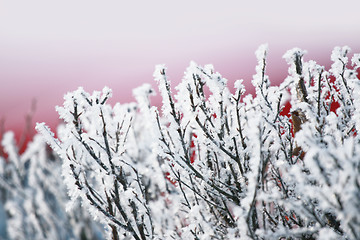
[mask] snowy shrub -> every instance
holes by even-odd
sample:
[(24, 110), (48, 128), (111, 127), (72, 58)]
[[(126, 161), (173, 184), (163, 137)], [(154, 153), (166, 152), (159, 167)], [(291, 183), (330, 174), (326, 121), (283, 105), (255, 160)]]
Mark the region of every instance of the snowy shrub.
[[(152, 139), (145, 128), (149, 126), (133, 104), (120, 105), (116, 104), (113, 109), (110, 105), (105, 104), (112, 92), (105, 87), (102, 93), (96, 92), (91, 96), (80, 88), (76, 91), (65, 96), (64, 106), (57, 109), (65, 124), (64, 130), (59, 133), (61, 141), (54, 139), (48, 129), (41, 124), (37, 127), (44, 135), (54, 150), (64, 159), (63, 172), (71, 199), (75, 200), (80, 198), (84, 207), (88, 209), (94, 218), (107, 225), (109, 234), (115, 239), (127, 238), (131, 236), (137, 239), (153, 238), (161, 232), (162, 228), (155, 229), (153, 222), (156, 217), (161, 223), (163, 203), (160, 208), (151, 210), (148, 201), (156, 201), (161, 191), (165, 191), (166, 181), (157, 162), (151, 162), (157, 158), (151, 151)], [(137, 95), (141, 107), (146, 108), (147, 95), (153, 90), (146, 86), (137, 90), (144, 95)], [(158, 211), (159, 216), (150, 215), (153, 211)], [(136, 123), (138, 128), (131, 127)], [(158, 234), (153, 233), (160, 230)]]
[(0, 157), (0, 189), (1, 193), (0, 206), (1, 210), (0, 217), (0, 239), (101, 239), (100, 226), (92, 220), (86, 211), (80, 210), (72, 212), (66, 212), (65, 206), (69, 199), (66, 192), (66, 188), (61, 177), (61, 160), (50, 151), (40, 135), (36, 135), (33, 140), (28, 144), (24, 153), (20, 153), (12, 132), (6, 132), (3, 137), (2, 144), (7, 157)]
[[(192, 62), (173, 95), (164, 65), (157, 66), (154, 74), (163, 102), (160, 110), (150, 104), (149, 96), (154, 92), (148, 84), (134, 90), (136, 104), (117, 104), (113, 107), (106, 103), (111, 94), (109, 88), (90, 94), (81, 89), (66, 95), (64, 105), (57, 109), (65, 124), (56, 138), (44, 124), (38, 124), (37, 128), (52, 148), (63, 160), (63, 173), (71, 200), (81, 199), (82, 205), (97, 220), (106, 225), (109, 239), (279, 239), (360, 239), (360, 141), (358, 133), (360, 126), (360, 84), (357, 71), (360, 66), (360, 54), (355, 54), (350, 64), (347, 56), (349, 48), (335, 48), (331, 56), (333, 63), (329, 71), (312, 61), (304, 62), (303, 57), (305, 52), (299, 49), (290, 50), (283, 56), (289, 64), (289, 76), (278, 86), (272, 86), (266, 72), (267, 45), (263, 45), (256, 52), (258, 63), (252, 82), (256, 90), (255, 96), (246, 95), (242, 80), (235, 81), (234, 88), (229, 88), (226, 80), (209, 65), (202, 67)], [(284, 112), (284, 105), (289, 100), (291, 105), (290, 113)]]

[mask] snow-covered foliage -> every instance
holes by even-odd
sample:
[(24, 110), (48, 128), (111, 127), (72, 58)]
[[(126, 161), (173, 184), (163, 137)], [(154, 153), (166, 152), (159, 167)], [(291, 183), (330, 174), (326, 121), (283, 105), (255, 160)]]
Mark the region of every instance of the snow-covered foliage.
[[(227, 81), (209, 65), (202, 67), (192, 62), (174, 93), (163, 65), (156, 66), (154, 74), (163, 102), (160, 110), (150, 104), (149, 97), (154, 92), (148, 84), (133, 90), (137, 103), (127, 104), (117, 104), (113, 107), (106, 103), (111, 94), (109, 88), (90, 94), (81, 88), (66, 95), (64, 105), (57, 109), (65, 124), (58, 134), (58, 138), (43, 124), (38, 124), (37, 129), (53, 149), (63, 160), (62, 169), (69, 195), (73, 201), (81, 198), (82, 206), (98, 221), (107, 226), (107, 238), (112, 239), (293, 239), (360, 239), (360, 141), (360, 82), (357, 71), (360, 66), (359, 54), (355, 54), (350, 63), (348, 57), (349, 47), (335, 48), (331, 56), (333, 64), (328, 71), (313, 61), (303, 62), (304, 50), (292, 49), (283, 56), (289, 64), (289, 75), (280, 86), (272, 86), (266, 72), (267, 45), (262, 45), (256, 52), (258, 63), (252, 82), (256, 90), (256, 95), (246, 95), (242, 80), (235, 81), (234, 88), (227, 86)], [(292, 105), (288, 114), (283, 111), (284, 105), (288, 100)]]
[[(153, 222), (156, 217), (161, 223), (161, 216), (152, 216), (149, 201), (156, 201), (161, 191), (165, 191), (166, 181), (162, 173), (156, 157), (151, 151), (151, 147), (154, 141), (148, 131), (150, 122), (146, 122), (134, 104), (116, 104), (113, 108), (105, 102), (111, 96), (111, 92), (108, 88), (104, 88), (103, 93), (95, 92), (91, 96), (80, 88), (78, 90), (65, 96), (65, 102), (63, 107), (56, 108), (66, 125), (59, 133), (60, 140), (53, 138), (51, 133), (47, 127), (41, 124), (36, 127), (45, 137), (57, 154), (64, 159), (63, 172), (71, 199), (76, 200), (80, 198), (84, 206), (96, 220), (108, 226), (108, 234), (116, 239), (133, 238), (137, 239), (154, 238), (156, 231), (164, 230), (160, 228), (155, 229)], [(148, 85), (136, 90), (140, 110), (146, 111), (148, 95), (153, 91)], [(161, 208), (153, 210), (160, 211)], [(157, 161), (148, 161), (148, 159)]]
[(101, 226), (93, 221), (85, 210), (80, 209), (73, 212), (66, 212), (65, 206), (69, 199), (66, 192), (66, 188), (61, 176), (61, 160), (48, 148), (40, 135), (36, 135), (33, 140), (28, 145), (25, 152), (20, 154), (12, 132), (7, 132), (3, 137), (2, 144), (7, 157), (0, 156), (0, 206), (1, 210), (0, 217), (0, 239), (104, 239), (101, 235)]

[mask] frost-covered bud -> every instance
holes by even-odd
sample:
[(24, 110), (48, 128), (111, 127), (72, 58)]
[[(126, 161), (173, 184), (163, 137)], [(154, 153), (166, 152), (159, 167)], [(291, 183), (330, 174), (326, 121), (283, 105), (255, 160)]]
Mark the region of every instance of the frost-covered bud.
[(149, 97), (152, 96), (156, 95), (156, 92), (155, 92), (150, 84), (143, 84), (143, 85), (133, 90), (133, 94), (135, 98), (137, 101), (140, 111), (145, 111), (145, 110), (150, 108), (150, 104)]
[[(302, 62), (302, 57), (308, 52), (299, 48), (294, 48), (292, 49), (287, 51), (283, 56), (283, 57), (289, 65), (294, 65), (296, 68), (296, 73), (299, 75), (303, 74), (302, 73), (302, 65), (301, 60)], [(292, 73), (290, 72), (289, 72), (290, 74)]]
[(354, 54), (354, 57), (353, 55), (351, 62), (352, 60), (352, 64), (356, 70), (357, 69), (360, 68), (360, 54)]

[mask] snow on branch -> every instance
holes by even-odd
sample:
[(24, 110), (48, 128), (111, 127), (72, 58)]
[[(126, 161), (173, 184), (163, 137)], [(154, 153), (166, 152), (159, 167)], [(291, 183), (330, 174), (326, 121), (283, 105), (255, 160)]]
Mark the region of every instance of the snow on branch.
[[(258, 64), (252, 82), (255, 87), (255, 95), (246, 95), (242, 80), (235, 81), (234, 90), (228, 87), (228, 81), (217, 72), (212, 65), (200, 66), (192, 61), (178, 86), (172, 87), (164, 65), (157, 66), (154, 75), (163, 101), (160, 109), (151, 105), (149, 97), (155, 92), (148, 84), (133, 90), (137, 103), (108, 105), (106, 101), (112, 94), (107, 87), (101, 92), (88, 93), (81, 88), (66, 95), (63, 106), (56, 108), (64, 124), (55, 137), (44, 124), (38, 124), (37, 129), (63, 161), (62, 172), (71, 200), (81, 199), (82, 205), (95, 219), (106, 226), (109, 239), (325, 239), (360, 239), (360, 219), (358, 214), (360, 207), (360, 149), (359, 145), (360, 109), (359, 54), (354, 54), (349, 64), (349, 47), (335, 48), (331, 56), (333, 64), (329, 70), (313, 61), (304, 62), (306, 51), (296, 48), (288, 51), (284, 56), (289, 65), (288, 77), (278, 86), (272, 86), (266, 69), (268, 46), (263, 44), (256, 52)], [(290, 113), (283, 112), (285, 102), (291, 102)], [(16, 158), (15, 151), (8, 147), (9, 157)], [(11, 141), (5, 138), (5, 145)]]

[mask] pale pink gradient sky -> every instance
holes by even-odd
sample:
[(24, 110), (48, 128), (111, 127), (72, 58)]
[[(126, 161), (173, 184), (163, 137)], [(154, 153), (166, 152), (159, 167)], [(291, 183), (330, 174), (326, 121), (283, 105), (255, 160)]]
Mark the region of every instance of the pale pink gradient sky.
[(133, 101), (131, 89), (145, 82), (153, 84), (152, 74), (156, 64), (166, 63), (171, 81), (179, 82), (189, 62), (193, 60), (200, 64), (212, 63), (218, 71), (231, 81), (242, 78), (249, 83), (254, 72), (256, 61), (253, 53), (260, 44), (268, 42), (270, 51), (268, 67), (269, 75), (274, 77), (273, 82), (279, 82), (286, 74), (286, 64), (282, 57), (286, 50), (297, 46), (309, 51), (307, 58), (312, 58), (323, 64), (329, 64), (331, 49), (336, 46), (348, 45), (356, 52), (360, 52), (360, 1), (356, 0), (333, 1), (329, 0), (281, 1), (233, 1), (189, 0), (177, 1), (161, 0), (143, 1), (43, 0), (0, 0), (0, 116), (6, 119), (5, 126), (7, 130), (24, 125), (24, 116), (30, 108), (32, 99), (37, 99), (37, 108), (34, 121), (45, 121), (54, 127), (58, 121), (54, 106), (62, 104), (63, 94), (82, 85), (87, 91), (100, 90), (106, 85), (113, 89), (113, 102), (117, 101), (124, 102)]

